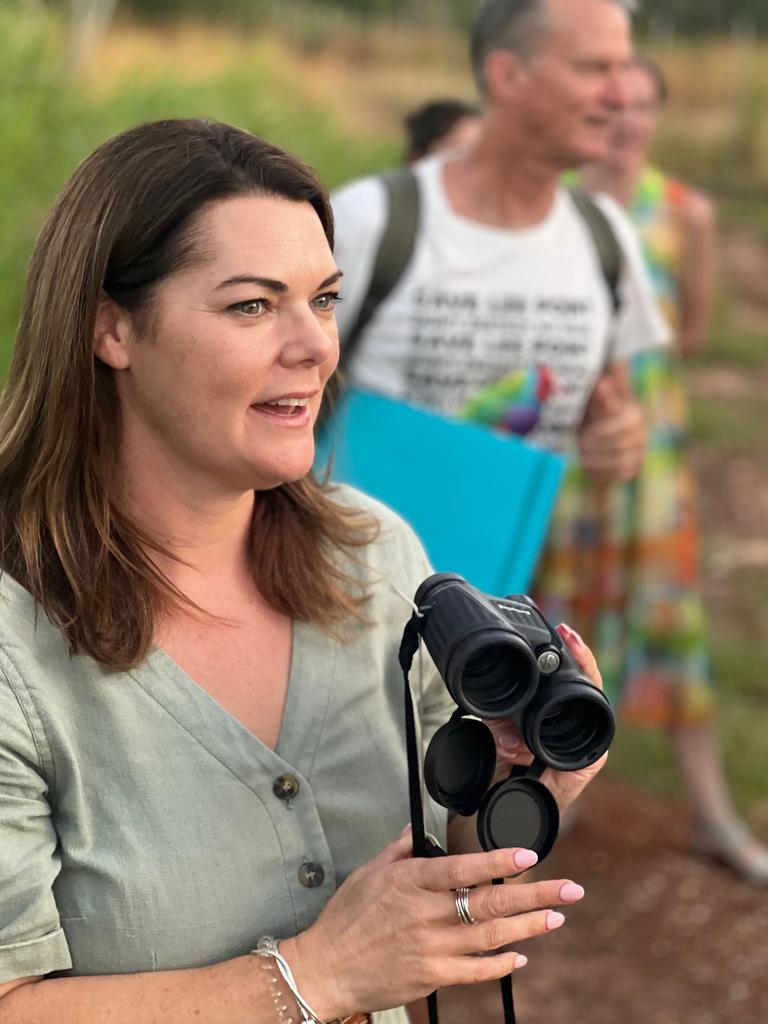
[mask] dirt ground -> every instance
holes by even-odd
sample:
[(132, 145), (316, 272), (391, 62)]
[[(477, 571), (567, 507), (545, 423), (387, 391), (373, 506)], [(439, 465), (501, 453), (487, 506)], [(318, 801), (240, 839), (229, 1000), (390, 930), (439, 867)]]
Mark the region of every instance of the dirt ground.
[(695, 860), (686, 852), (688, 821), (681, 808), (660, 804), (643, 793), (612, 780), (598, 780), (588, 798), (582, 818), (559, 843), (546, 866), (548, 876), (576, 877), (592, 897), (567, 913), (567, 923), (559, 933), (538, 941), (516, 986), (519, 1024), (732, 1024), (766, 1024), (768, 1020), (768, 893), (759, 893), (715, 865)]

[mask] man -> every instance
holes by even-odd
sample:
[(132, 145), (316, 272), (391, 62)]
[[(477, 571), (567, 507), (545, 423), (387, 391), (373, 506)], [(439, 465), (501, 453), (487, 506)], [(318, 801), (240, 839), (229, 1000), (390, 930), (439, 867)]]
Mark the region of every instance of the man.
[[(562, 172), (603, 156), (611, 119), (622, 103), (622, 76), (631, 54), (629, 15), (619, 0), (487, 0), (477, 14), (472, 36), (472, 61), (483, 105), (480, 139), (468, 151), (425, 160), (416, 165), (421, 211), (414, 252), (401, 278), (363, 331), (346, 371), (352, 383), (452, 415), (488, 421), (487, 406), (497, 409), (495, 426), (524, 422), (529, 441), (563, 453), (576, 445), (583, 468), (597, 480), (627, 480), (637, 472), (644, 445), (643, 417), (630, 391), (625, 359), (640, 349), (664, 343), (667, 332), (655, 309), (634, 233), (619, 208), (608, 200), (600, 203), (623, 249), (620, 314), (615, 318), (594, 240), (570, 193), (561, 186)], [(337, 259), (345, 274), (345, 302), (338, 313), (342, 340), (352, 327), (368, 287), (375, 255), (388, 216), (382, 181), (370, 177), (353, 183), (336, 193)], [(528, 403), (523, 418), (513, 416), (520, 401)]]

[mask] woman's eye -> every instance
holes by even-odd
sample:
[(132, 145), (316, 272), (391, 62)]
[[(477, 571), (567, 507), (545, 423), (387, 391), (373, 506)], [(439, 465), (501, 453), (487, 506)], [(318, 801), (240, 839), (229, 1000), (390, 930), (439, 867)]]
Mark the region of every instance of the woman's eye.
[(342, 299), (338, 292), (328, 292), (316, 297), (313, 301), (313, 306), (320, 310), (332, 310)]
[(254, 299), (236, 303), (229, 307), (230, 311), (241, 313), (247, 316), (259, 316), (268, 310), (268, 302), (264, 299)]

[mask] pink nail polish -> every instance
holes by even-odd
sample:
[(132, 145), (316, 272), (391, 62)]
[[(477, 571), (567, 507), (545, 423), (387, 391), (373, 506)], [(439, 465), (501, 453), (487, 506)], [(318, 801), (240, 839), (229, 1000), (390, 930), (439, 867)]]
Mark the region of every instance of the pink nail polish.
[(585, 891), (583, 887), (573, 882), (566, 882), (561, 888), (559, 893), (560, 899), (564, 902), (574, 902), (583, 898)]
[(554, 930), (562, 926), (565, 920), (564, 914), (554, 911), (549, 911), (545, 922), (547, 930)]
[(578, 633), (565, 623), (561, 623), (558, 627), (558, 631), (563, 635), (565, 639), (571, 641), (575, 647), (582, 648), (585, 646), (584, 641)]
[(538, 860), (538, 856), (534, 851), (522, 849), (516, 851), (514, 855), (514, 862), (516, 867), (522, 870), (529, 868), (536, 864)]

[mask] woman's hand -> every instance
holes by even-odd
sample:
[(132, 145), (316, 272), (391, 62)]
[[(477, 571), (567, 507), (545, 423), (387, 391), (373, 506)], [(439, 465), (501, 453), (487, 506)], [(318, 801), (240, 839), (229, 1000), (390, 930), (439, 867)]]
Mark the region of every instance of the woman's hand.
[[(484, 723), (492, 730), (496, 742), (498, 761), (495, 782), (506, 776), (512, 765), (528, 765), (533, 761), (533, 755), (524, 743), (514, 723), (509, 720), (495, 720)], [(556, 771), (548, 768), (542, 773), (541, 780), (555, 798), (561, 811), (577, 798), (585, 787), (601, 770), (607, 759), (606, 754), (593, 764), (583, 769), (571, 772)], [(562, 623), (557, 630), (581, 670), (594, 685), (602, 690), (602, 679), (593, 654), (578, 634)]]
[[(413, 860), (411, 835), (409, 831), (348, 878), (309, 929), (279, 947), (293, 970), (299, 990), (322, 1020), (389, 1008), (413, 1001), (447, 985), (468, 984), (498, 979), (526, 963), (525, 956), (501, 949), (555, 929), (563, 923), (563, 916), (545, 908), (575, 902), (583, 897), (583, 888), (566, 880), (533, 882), (509, 886), (483, 885), (493, 879), (516, 874), (535, 863), (536, 855), (530, 851), (505, 849), (482, 853)], [(459, 920), (453, 889), (481, 885), (470, 893), (470, 912), (477, 923), (468, 926)], [(470, 956), (497, 950), (493, 956)]]

